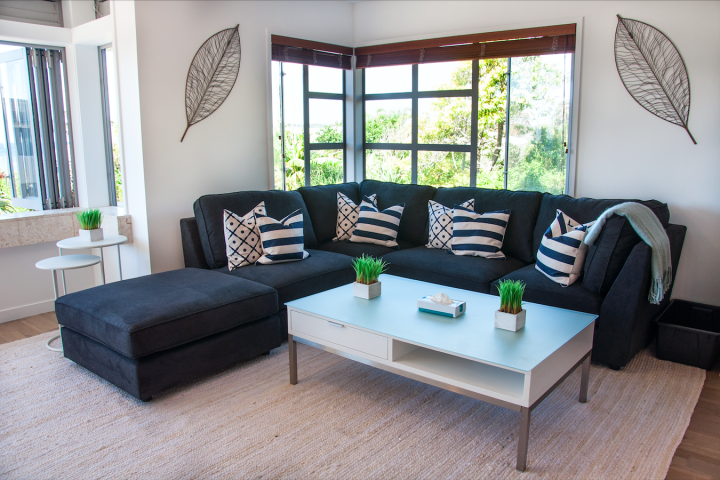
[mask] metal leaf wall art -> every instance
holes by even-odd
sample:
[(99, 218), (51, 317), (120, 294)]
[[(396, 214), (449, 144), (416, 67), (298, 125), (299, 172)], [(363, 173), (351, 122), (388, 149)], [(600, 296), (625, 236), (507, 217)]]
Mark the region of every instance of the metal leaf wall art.
[(685, 129), (694, 143), (697, 143), (688, 129), (688, 120), (690, 108), (690, 87), (688, 74), (683, 59), (674, 44), (661, 32), (652, 26), (640, 21), (623, 18), (617, 14), (618, 20), (615, 38), (615, 59), (618, 72), (625, 87), (632, 97), (644, 108), (660, 118)]
[(239, 32), (239, 24), (235, 27), (223, 30), (215, 34), (206, 40), (194, 56), (187, 75), (185, 97), (185, 103), (187, 122), (187, 126), (180, 141), (182, 142), (189, 128), (193, 125), (203, 120), (216, 111), (229, 95), (236, 81), (238, 75), (241, 57), (241, 52)]

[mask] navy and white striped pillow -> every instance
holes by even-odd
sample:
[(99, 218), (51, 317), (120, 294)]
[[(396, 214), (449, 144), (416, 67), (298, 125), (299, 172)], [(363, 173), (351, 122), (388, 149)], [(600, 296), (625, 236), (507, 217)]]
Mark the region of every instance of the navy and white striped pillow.
[(304, 249), (303, 216), (299, 209), (279, 221), (265, 215), (255, 213), (256, 223), (258, 227), (263, 251), (263, 255), (257, 260), (256, 264), (271, 264), (302, 260), (310, 256)]
[(378, 208), (372, 200), (364, 195), (360, 208), (359, 216), (356, 227), (349, 241), (357, 243), (369, 243), (381, 245), (389, 247), (399, 247), (396, 240), (400, 222), (404, 208), (404, 204), (395, 205), (380, 212)]
[(505, 259), (505, 255), (501, 251), (505, 233), (510, 216), (510, 210), (491, 212), (481, 214), (460, 205), (455, 205), (453, 223), (453, 235), (451, 245), (452, 249), (447, 252), (457, 255), (467, 255), (488, 258)]
[(581, 273), (588, 246), (583, 242), (589, 227), (593, 222), (582, 225), (564, 214), (561, 210), (557, 210), (557, 216), (543, 236), (537, 255), (536, 268), (552, 280), (564, 286), (569, 286), (579, 278)]

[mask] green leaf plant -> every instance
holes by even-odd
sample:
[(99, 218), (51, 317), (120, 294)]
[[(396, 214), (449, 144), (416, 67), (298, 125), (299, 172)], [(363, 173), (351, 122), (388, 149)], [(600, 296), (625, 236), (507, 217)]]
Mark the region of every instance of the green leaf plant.
[(500, 312), (512, 314), (519, 314), (522, 310), (522, 298), (525, 288), (525, 283), (521, 281), (505, 280), (500, 282), (497, 286), (500, 298)]
[(380, 259), (363, 254), (362, 256), (353, 260), (353, 267), (356, 273), (356, 282), (359, 283), (369, 285), (378, 282), (379, 276), (387, 270), (387, 263)]
[(82, 230), (92, 230), (100, 228), (102, 223), (103, 217), (102, 213), (97, 209), (90, 209), (75, 213), (81, 226)]

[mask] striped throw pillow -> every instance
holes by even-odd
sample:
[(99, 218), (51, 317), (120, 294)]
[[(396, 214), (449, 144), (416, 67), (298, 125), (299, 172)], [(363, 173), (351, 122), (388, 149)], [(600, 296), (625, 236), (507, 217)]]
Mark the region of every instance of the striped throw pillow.
[(404, 204), (395, 205), (380, 212), (374, 201), (365, 195), (361, 204), (359, 216), (356, 227), (349, 241), (357, 243), (369, 243), (381, 245), (389, 247), (399, 247), (396, 240), (400, 222), (404, 208)]
[(224, 219), (225, 233), (226, 253), (228, 260), (228, 267), (230, 271), (248, 265), (254, 264), (263, 253), (260, 241), (260, 233), (257, 226), (254, 214), (266, 214), (264, 200), (244, 216), (239, 216), (227, 210), (224, 210)]
[(259, 229), (263, 251), (263, 255), (257, 260), (256, 264), (271, 264), (302, 260), (310, 256), (304, 249), (303, 216), (299, 209), (279, 221), (262, 214), (255, 214), (256, 221)]
[[(341, 192), (337, 192), (337, 200), (338, 212), (336, 228), (336, 236), (332, 241), (339, 241), (348, 240), (351, 236), (356, 226), (360, 211), (360, 206), (355, 204), (352, 200)], [(372, 194), (367, 198), (377, 207), (375, 200), (376, 198), (376, 194)]]
[[(429, 217), (429, 236), (427, 248), (432, 248), (450, 250), (453, 231), (453, 209), (445, 206), (430, 199), (428, 203)], [(470, 210), (474, 210), (475, 199), (471, 199), (461, 204), (461, 206)]]
[(543, 237), (537, 254), (536, 269), (544, 274), (549, 278), (563, 286), (569, 286), (579, 278), (581, 273), (588, 246), (583, 242), (589, 227), (593, 222), (582, 225), (564, 214), (561, 210), (557, 210), (557, 216), (545, 233)]
[(452, 249), (448, 253), (459, 255), (479, 256), (484, 258), (505, 259), (505, 255), (501, 251), (505, 233), (510, 216), (510, 210), (482, 213), (477, 213), (460, 205), (455, 205), (453, 223), (453, 235), (451, 245)]

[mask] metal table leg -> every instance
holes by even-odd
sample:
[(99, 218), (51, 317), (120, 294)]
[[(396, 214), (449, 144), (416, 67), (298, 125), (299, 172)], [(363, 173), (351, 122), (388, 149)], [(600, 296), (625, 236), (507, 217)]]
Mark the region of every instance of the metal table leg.
[(582, 370), (581, 383), (579, 397), (579, 403), (586, 403), (587, 399), (589, 379), (590, 361), (591, 359), (589, 354), (582, 364)]
[(294, 340), (292, 335), (288, 335), (289, 357), (289, 364), (290, 384), (295, 385), (298, 383), (297, 376), (297, 348), (296, 341)]
[(118, 257), (118, 261), (120, 280), (124, 279), (122, 277), (121, 252), (120, 254), (120, 244), (117, 245)]
[[(61, 337), (61, 335), (56, 335), (47, 340), (46, 346), (49, 350), (58, 352), (62, 352), (64, 350), (61, 348), (50, 347), (51, 342)], [(56, 272), (55, 270), (51, 270), (52, 275), (55, 298), (56, 301), (58, 298), (58, 289)], [(61, 271), (63, 274), (63, 285), (64, 283), (64, 272), (62, 269)]]
[(521, 415), (518, 450), (516, 470), (523, 472), (527, 469), (527, 457), (529, 441), (530, 421), (531, 410), (525, 407), (521, 407)]
[[(64, 270), (61, 270), (61, 274), (63, 287), (63, 295), (66, 295), (67, 293), (66, 282)], [(59, 253), (61, 257), (63, 255), (62, 250), (62, 248), (59, 248)], [(56, 292), (56, 300), (57, 298), (57, 290)]]
[(106, 283), (105, 279), (104, 262), (103, 249), (104, 248), (100, 247), (100, 254), (101, 260), (100, 264), (101, 272), (102, 284), (105, 285)]

